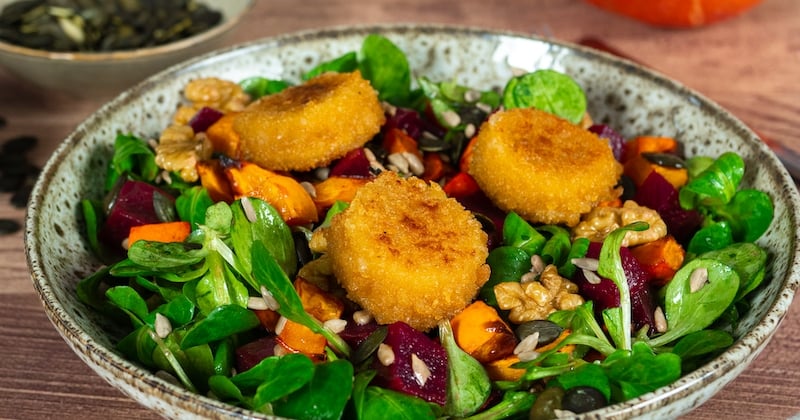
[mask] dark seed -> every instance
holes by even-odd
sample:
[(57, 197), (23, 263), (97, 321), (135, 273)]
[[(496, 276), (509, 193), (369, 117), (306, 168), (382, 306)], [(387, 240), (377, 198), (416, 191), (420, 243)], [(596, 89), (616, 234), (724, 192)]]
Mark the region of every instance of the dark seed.
[(352, 357), (352, 363), (359, 364), (367, 360), (372, 354), (376, 352), (381, 343), (385, 340), (388, 334), (388, 328), (384, 326), (381, 326), (371, 333), (356, 349)]
[(677, 156), (673, 154), (665, 153), (642, 153), (642, 156), (650, 162), (660, 166), (679, 169), (685, 168), (685, 164), (684, 160)]
[(555, 410), (562, 410), (562, 400), (565, 394), (565, 392), (563, 388), (555, 386), (556, 387), (548, 387), (538, 395), (530, 411), (529, 420), (550, 420), (558, 417), (555, 412)]
[(222, 13), (194, 0), (122, 0), (114, 1), (88, 0), (38, 0), (12, 2), (0, 12), (0, 39), (30, 48), (58, 51), (102, 51), (140, 48), (164, 44), (192, 36), (218, 25), (223, 19)]
[(624, 201), (633, 199), (636, 193), (637, 188), (633, 179), (626, 175), (621, 175), (620, 177), (619, 184), (623, 189), (622, 195), (621, 195), (620, 199)]
[(13, 194), (10, 201), (13, 206), (17, 208), (24, 208), (26, 207), (31, 193), (33, 188), (33, 183), (26, 182)]
[(300, 231), (291, 232), (294, 240), (295, 249), (299, 265), (303, 266), (315, 258), (313, 256), (308, 244), (308, 240), (305, 233)]
[(451, 143), (442, 139), (437, 138), (433, 138), (425, 136), (421, 136), (418, 142), (418, 146), (421, 151), (430, 152), (438, 152), (446, 150), (453, 146)]
[(578, 414), (583, 413), (601, 408), (606, 405), (606, 398), (600, 391), (595, 388), (587, 386), (579, 386), (568, 390), (564, 395), (562, 401), (562, 408)]
[(0, 128), (4, 128), (7, 124), (5, 117), (1, 116), (0, 117)]
[(21, 229), (21, 224), (15, 220), (9, 219), (0, 219), (0, 235), (7, 235), (15, 233)]
[(553, 322), (546, 320), (534, 320), (525, 322), (517, 326), (515, 333), (520, 341), (529, 336), (537, 332), (539, 333), (539, 338), (538, 343), (541, 345), (549, 344), (559, 337), (563, 330), (563, 328)]
[(15, 176), (9, 175), (4, 173), (0, 179), (0, 191), (5, 193), (9, 192), (13, 192), (21, 187), (26, 177), (17, 175)]

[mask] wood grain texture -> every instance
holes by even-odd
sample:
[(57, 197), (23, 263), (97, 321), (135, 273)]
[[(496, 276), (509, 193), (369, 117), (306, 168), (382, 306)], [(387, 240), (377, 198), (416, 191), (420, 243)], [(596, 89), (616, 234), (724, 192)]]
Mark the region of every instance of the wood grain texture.
[[(650, 27), (597, 9), (578, 0), (508, 0), (502, 3), (483, 0), (370, 0), (259, 0), (252, 12), (229, 40), (233, 43), (294, 31), (341, 25), (408, 22), (456, 24), (540, 34), (571, 42), (587, 37), (597, 38), (720, 103), (763, 135), (790, 148), (800, 151), (800, 0), (767, 0), (743, 16), (713, 26), (689, 30), (670, 30)], [(0, 418), (157, 418), (153, 414), (107, 384), (74, 355), (49, 322), (32, 287), (24, 259), (22, 233), (0, 237)], [(685, 417), (689, 419), (785, 419), (800, 414), (800, 301), (796, 300), (770, 345), (742, 375), (705, 404)], [(41, 145), (30, 155), (35, 164), (42, 166), (61, 140), (107, 98), (80, 101), (39, 90), (0, 71), (0, 113), (9, 123), (0, 133), (0, 140), (20, 134), (38, 135)], [(23, 221), (24, 210), (10, 207), (7, 194), (0, 194), (0, 217)]]

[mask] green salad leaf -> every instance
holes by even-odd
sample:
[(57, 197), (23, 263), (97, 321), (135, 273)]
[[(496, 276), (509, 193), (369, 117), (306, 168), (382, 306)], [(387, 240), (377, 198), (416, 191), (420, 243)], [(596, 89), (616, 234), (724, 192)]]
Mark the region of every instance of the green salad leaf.
[(582, 120), (586, 112), (587, 102), (582, 88), (569, 75), (548, 69), (543, 69), (512, 78), (506, 85), (503, 94), (503, 104), (506, 109), (521, 108), (536, 108), (556, 115), (576, 124)]

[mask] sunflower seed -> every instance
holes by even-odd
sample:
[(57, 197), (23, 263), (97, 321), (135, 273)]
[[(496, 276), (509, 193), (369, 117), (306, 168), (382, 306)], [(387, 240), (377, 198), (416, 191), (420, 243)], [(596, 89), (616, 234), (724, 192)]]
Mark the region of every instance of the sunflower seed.
[(418, 357), (415, 353), (412, 353), (411, 358), (411, 364), (413, 373), (416, 380), (418, 384), (423, 388), (432, 374), (429, 368), (425, 362)]
[(700, 267), (692, 271), (690, 275), (690, 292), (694, 293), (700, 290), (706, 283), (708, 279), (708, 272), (707, 268)]
[(381, 343), (378, 348), (377, 352), (377, 356), (380, 363), (384, 366), (389, 366), (394, 363), (395, 359), (395, 355), (393, 349), (388, 345), (384, 343)]
[(258, 219), (256, 212), (252, 203), (249, 197), (245, 197), (240, 200), (243, 211), (247, 219), (251, 223), (257, 223)]
[(599, 260), (594, 258), (574, 258), (570, 261), (577, 267), (586, 270), (597, 271), (599, 266)]

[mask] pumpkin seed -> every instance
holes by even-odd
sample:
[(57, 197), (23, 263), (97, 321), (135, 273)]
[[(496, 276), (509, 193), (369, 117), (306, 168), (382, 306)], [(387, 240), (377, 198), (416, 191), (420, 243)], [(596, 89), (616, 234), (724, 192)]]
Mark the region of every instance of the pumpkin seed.
[(0, 235), (9, 235), (15, 233), (21, 229), (21, 224), (15, 220), (9, 219), (0, 219)]
[[(380, 326), (374, 331), (358, 346), (353, 354), (352, 361), (357, 364), (361, 363), (367, 360), (371, 355), (377, 351), (385, 339), (388, 333), (388, 329), (384, 326)], [(381, 362), (388, 362), (388, 360), (385, 356), (381, 358)], [(389, 363), (384, 366), (387, 366), (392, 363)], [(383, 353), (387, 353), (385, 349)]]
[(561, 402), (563, 410), (567, 410), (577, 414), (583, 413), (604, 407), (607, 404), (605, 396), (596, 388), (587, 386), (577, 386), (566, 391)]
[(673, 154), (667, 153), (652, 153), (646, 152), (641, 155), (650, 162), (657, 165), (665, 167), (680, 169), (685, 168), (685, 164), (684, 160), (677, 156)]
[(165, 44), (192, 36), (218, 25), (222, 20), (221, 13), (193, 0), (119, 0), (113, 1), (91, 0), (24, 0), (11, 3), (0, 12), (0, 40), (30, 48), (57, 51), (82, 51), (91, 52), (134, 49)]
[(523, 323), (516, 327), (515, 333), (519, 340), (521, 341), (533, 334), (538, 334), (538, 345), (546, 345), (552, 342), (559, 337), (563, 330), (563, 328), (549, 320), (531, 320)]

